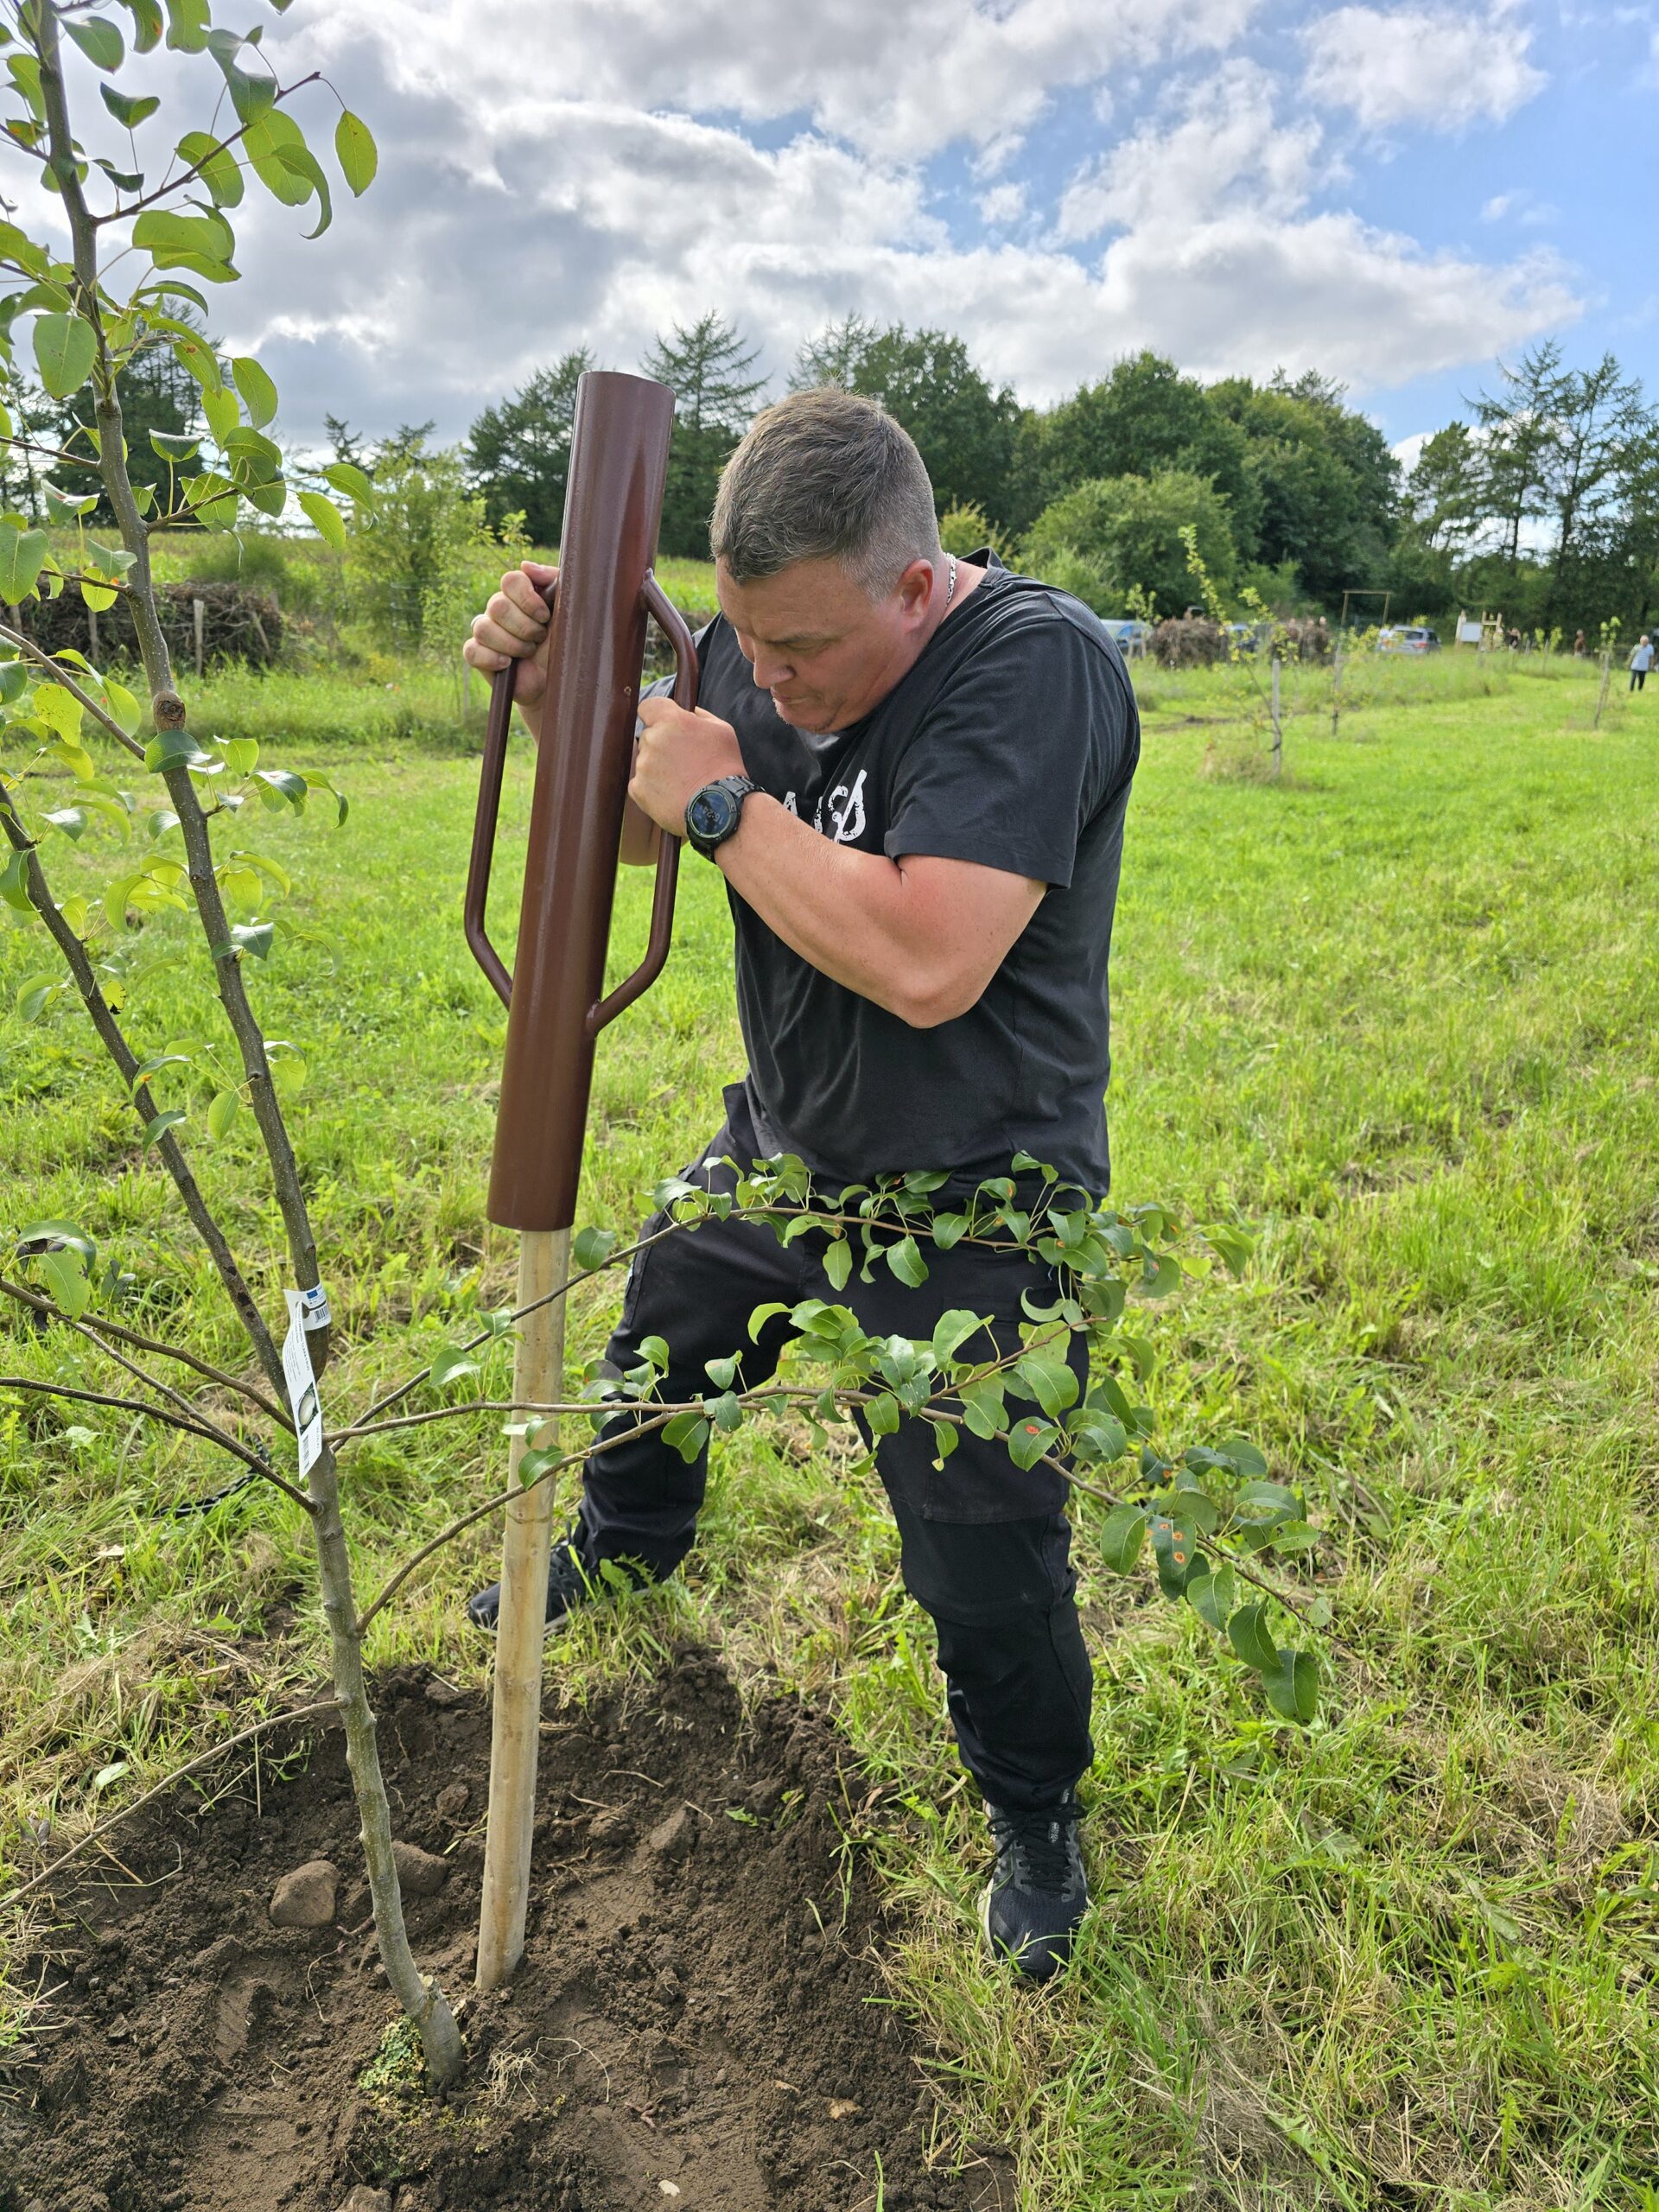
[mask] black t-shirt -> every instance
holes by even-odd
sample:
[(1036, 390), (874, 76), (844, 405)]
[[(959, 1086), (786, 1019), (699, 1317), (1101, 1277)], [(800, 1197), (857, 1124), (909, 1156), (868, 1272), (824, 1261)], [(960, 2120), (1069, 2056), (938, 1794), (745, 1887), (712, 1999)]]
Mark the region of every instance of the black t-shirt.
[(701, 705), (734, 727), (748, 776), (823, 834), (868, 852), (958, 858), (1046, 881), (1050, 888), (976, 1004), (957, 1019), (919, 1029), (828, 976), (786, 945), (734, 891), (739, 1014), (749, 1058), (748, 1103), (764, 1153), (793, 1152), (823, 1179), (861, 1182), (879, 1173), (937, 1168), (969, 1182), (1004, 1171), (1022, 1149), (1098, 1196), (1109, 1180), (1103, 1096), (1109, 1074), (1109, 956), (1126, 805), (1140, 747), (1137, 708), (1118, 649), (1092, 613), (1070, 595), (1006, 569), (987, 551), (973, 556), (990, 572), (937, 630), (913, 667), (865, 719), (836, 734), (803, 733), (779, 718), (723, 617), (700, 635)]

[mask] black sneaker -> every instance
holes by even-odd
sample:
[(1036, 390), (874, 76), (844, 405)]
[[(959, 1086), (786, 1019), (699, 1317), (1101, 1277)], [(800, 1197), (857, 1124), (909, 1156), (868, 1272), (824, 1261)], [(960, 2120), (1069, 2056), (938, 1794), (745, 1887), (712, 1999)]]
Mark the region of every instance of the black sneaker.
[(1087, 1883), (1077, 1834), (1081, 1808), (1073, 1797), (1051, 1811), (1018, 1813), (986, 1802), (985, 1808), (997, 1850), (995, 1866), (982, 1904), (982, 1927), (994, 1955), (1010, 1960), (1024, 1974), (1039, 1980), (1048, 1979), (1069, 1958), (1074, 1933), (1088, 1906)]
[[(627, 1587), (643, 1587), (649, 1578), (636, 1570), (619, 1567), (615, 1572), (625, 1580), (619, 1582), (601, 1572), (588, 1570), (568, 1536), (553, 1543), (550, 1560), (545, 1635), (552, 1635), (565, 1628), (574, 1610), (585, 1604), (611, 1602)], [(498, 1626), (501, 1585), (495, 1583), (468, 1599), (466, 1610), (469, 1621), (486, 1632), (494, 1633)]]

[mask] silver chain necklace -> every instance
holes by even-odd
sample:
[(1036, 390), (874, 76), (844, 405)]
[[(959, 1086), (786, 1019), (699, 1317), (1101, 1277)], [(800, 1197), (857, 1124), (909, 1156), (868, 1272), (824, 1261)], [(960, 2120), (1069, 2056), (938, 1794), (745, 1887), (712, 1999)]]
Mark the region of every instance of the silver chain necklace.
[(947, 591), (944, 613), (948, 613), (953, 599), (957, 576), (957, 557), (952, 554), (949, 557)]

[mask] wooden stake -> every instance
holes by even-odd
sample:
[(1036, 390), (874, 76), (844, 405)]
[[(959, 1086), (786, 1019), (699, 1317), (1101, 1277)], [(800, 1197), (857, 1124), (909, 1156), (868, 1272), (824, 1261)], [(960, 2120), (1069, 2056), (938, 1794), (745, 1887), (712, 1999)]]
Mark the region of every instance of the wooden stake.
[(1343, 662), (1341, 643), (1339, 637), (1333, 657), (1333, 680), (1332, 709), (1332, 734), (1334, 739), (1338, 733), (1340, 688)]
[[(554, 1489), (547, 1481), (522, 1492), (506, 1512), (493, 1682), (491, 1777), (476, 1974), (480, 1991), (493, 1990), (510, 1978), (523, 1953), (533, 1840), (546, 1605)], [(526, 1315), (521, 1323), (515, 1363), (513, 1398), (519, 1402), (557, 1399), (563, 1382), (565, 1301), (561, 1296)], [(524, 1232), (521, 1242), (517, 1303), (520, 1308), (563, 1288), (568, 1276), (570, 1230)], [(512, 1439), (509, 1469), (515, 1472), (527, 1447), (550, 1448), (556, 1440), (557, 1422), (550, 1421), (533, 1433)]]
[(1281, 716), (1281, 658), (1275, 652), (1271, 659), (1271, 701), (1273, 774), (1275, 779), (1281, 774), (1282, 766), (1282, 739)]
[(205, 602), (200, 596), (193, 598), (192, 603), (194, 643), (195, 673), (199, 683), (203, 679), (205, 652)]
[(1599, 696), (1592, 728), (1599, 728), (1609, 688), (1611, 670), (1611, 650), (1604, 650), (1601, 658), (1601, 677)]

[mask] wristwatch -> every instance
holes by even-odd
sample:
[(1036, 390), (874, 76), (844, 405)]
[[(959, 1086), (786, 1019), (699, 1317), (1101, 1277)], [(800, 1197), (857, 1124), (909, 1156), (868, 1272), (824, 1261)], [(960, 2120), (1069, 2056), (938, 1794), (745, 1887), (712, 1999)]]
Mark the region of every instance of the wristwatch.
[(745, 775), (732, 775), (712, 781), (697, 791), (685, 805), (685, 819), (688, 840), (697, 852), (709, 858), (738, 828), (745, 799), (761, 787)]

